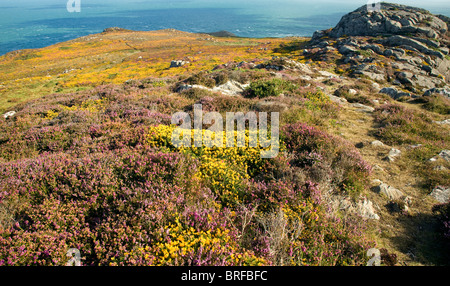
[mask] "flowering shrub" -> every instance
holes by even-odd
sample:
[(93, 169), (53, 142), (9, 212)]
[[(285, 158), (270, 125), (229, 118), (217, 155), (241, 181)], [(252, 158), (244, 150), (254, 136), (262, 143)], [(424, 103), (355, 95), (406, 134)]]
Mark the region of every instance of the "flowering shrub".
[[(223, 147), (206, 147), (203, 140), (202, 147), (183, 147), (177, 148), (172, 143), (172, 134), (176, 127), (161, 125), (150, 128), (148, 141), (151, 146), (158, 147), (164, 147), (170, 150), (176, 150), (188, 153), (199, 159), (201, 163), (198, 172), (195, 176), (207, 182), (208, 187), (212, 190), (220, 197), (223, 202), (239, 202), (242, 185), (242, 181), (256, 175), (263, 168), (263, 161), (260, 153), (263, 149), (259, 147), (226, 147), (227, 136), (232, 136), (237, 139), (237, 132), (229, 133), (222, 131), (222, 137)], [(192, 141), (190, 146), (194, 146), (195, 130), (187, 130), (184, 132), (190, 132)], [(246, 131), (245, 138), (246, 146), (250, 146), (248, 141), (250, 140), (249, 131)], [(211, 132), (207, 130), (202, 130), (201, 138), (204, 138)], [(214, 133), (208, 135), (212, 138)]]
[(361, 156), (353, 146), (339, 138), (328, 134), (314, 127), (301, 123), (286, 125), (281, 129), (284, 143), (288, 151), (292, 152), (294, 157), (291, 163), (309, 171), (312, 177), (319, 181), (325, 181), (333, 183), (338, 186), (343, 190), (353, 195), (358, 195), (364, 188), (367, 178), (371, 171), (371, 167)]
[[(81, 250), (82, 265), (362, 265), (366, 259), (365, 250), (372, 244), (365, 239), (359, 221), (335, 217), (328, 211), (322, 190), (329, 183), (349, 193), (364, 186), (364, 178), (370, 169), (353, 147), (315, 127), (297, 123), (282, 127), (282, 145), (278, 158), (262, 159), (260, 147), (221, 148), (204, 146), (176, 148), (172, 143), (171, 114), (181, 110), (190, 112), (195, 102), (201, 103), (207, 111), (232, 112), (252, 110), (259, 100), (215, 94), (193, 98), (184, 93), (167, 95), (180, 79), (168, 78), (133, 79), (122, 85), (103, 85), (90, 90), (65, 95), (55, 94), (17, 106), (17, 115), (7, 120), (0, 118), (0, 265), (65, 265), (67, 249), (74, 248)], [(268, 73), (255, 70), (247, 73), (227, 67), (226, 71), (217, 71), (207, 75), (218, 84), (227, 78), (263, 80)], [(303, 99), (299, 106), (310, 112), (328, 113), (327, 106), (331, 106), (322, 93), (301, 93)], [(289, 106), (298, 101), (298, 97), (271, 98)], [(246, 147), (254, 135), (246, 131)], [(223, 140), (237, 134), (223, 132)], [(212, 135), (203, 129), (202, 135)]]

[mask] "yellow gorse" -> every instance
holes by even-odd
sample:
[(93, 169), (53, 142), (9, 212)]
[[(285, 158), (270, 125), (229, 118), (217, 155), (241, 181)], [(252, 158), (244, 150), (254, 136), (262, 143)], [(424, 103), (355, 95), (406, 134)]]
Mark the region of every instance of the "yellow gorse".
[[(199, 159), (200, 165), (195, 176), (207, 183), (210, 188), (226, 202), (240, 202), (239, 191), (243, 181), (250, 178), (263, 170), (264, 161), (261, 157), (261, 151), (265, 150), (252, 141), (259, 137), (259, 132), (246, 130), (243, 133), (222, 131), (223, 147), (206, 147), (203, 141), (201, 147), (175, 147), (172, 143), (172, 134), (176, 127), (172, 126), (161, 125), (150, 127), (149, 133), (147, 141), (151, 146), (176, 151), (189, 153)], [(245, 147), (230, 147), (226, 147), (227, 138), (232, 137), (236, 143), (239, 134), (244, 135), (245, 141)], [(202, 138), (210, 138), (215, 139), (218, 133), (215, 133), (209, 130), (201, 130)], [(194, 146), (194, 138), (198, 138), (199, 130), (182, 130), (181, 137), (184, 132), (191, 132), (192, 146)], [(253, 136), (252, 132), (256, 132), (257, 137)]]

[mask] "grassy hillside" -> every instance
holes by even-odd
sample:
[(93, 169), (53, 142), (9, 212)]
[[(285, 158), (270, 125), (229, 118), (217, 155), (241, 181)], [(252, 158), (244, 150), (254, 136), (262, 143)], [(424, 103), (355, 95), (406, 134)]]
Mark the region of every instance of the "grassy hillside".
[[(0, 113), (15, 111), (15, 115), (0, 120), (0, 265), (65, 265), (69, 248), (79, 248), (83, 265), (364, 265), (368, 262), (367, 250), (373, 247), (382, 249), (382, 265), (448, 265), (448, 242), (441, 232), (446, 210), (432, 211), (437, 202), (428, 195), (438, 185), (449, 186), (449, 162), (441, 158), (433, 162), (428, 159), (449, 148), (449, 126), (434, 122), (447, 119), (449, 102), (441, 96), (425, 101), (396, 101), (377, 91), (387, 83), (338, 76), (336, 62), (304, 57), (303, 52), (307, 39), (296, 38), (268, 39), (220, 38), (171, 30), (148, 32), (118, 31), (113, 30), (40, 49), (12, 52), (0, 58)], [(261, 159), (258, 148), (212, 148), (204, 146), (196, 148), (178, 148), (171, 143), (173, 113), (184, 111), (192, 115), (192, 105), (201, 103), (204, 111), (227, 112), (280, 112), (281, 150), (277, 158)], [(388, 199), (375, 190), (375, 178), (400, 189), (411, 201), (405, 210), (405, 202)], [(246, 86), (240, 94), (230, 94), (224, 91), (224, 85), (231, 82)], [(379, 219), (369, 219), (361, 209), (370, 201)], [(403, 152), (391, 163), (384, 158), (394, 146)], [(180, 67), (169, 67), (173, 59), (190, 62)], [(382, 146), (371, 144), (376, 139), (384, 142)]]

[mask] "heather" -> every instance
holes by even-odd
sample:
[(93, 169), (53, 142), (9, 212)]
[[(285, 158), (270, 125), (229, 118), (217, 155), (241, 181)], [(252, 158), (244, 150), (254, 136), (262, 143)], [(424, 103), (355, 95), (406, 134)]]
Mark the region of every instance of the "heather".
[[(446, 170), (450, 165), (446, 159), (438, 162), (429, 161), (443, 150), (447, 149), (450, 138), (448, 131), (437, 127), (431, 116), (419, 110), (415, 110), (398, 104), (386, 104), (376, 108), (375, 120), (380, 127), (375, 134), (385, 142), (389, 144), (415, 146), (416, 148), (410, 148), (407, 150), (408, 154), (404, 160), (404, 164), (413, 165), (416, 173), (420, 176), (422, 181), (420, 185), (423, 189), (430, 190), (440, 185), (445, 186), (450, 185), (450, 175)], [(443, 166), (438, 169), (437, 166)]]
[[(82, 265), (363, 265), (367, 262), (366, 251), (375, 244), (365, 235), (366, 224), (362, 218), (341, 215), (331, 212), (326, 198), (330, 187), (338, 192), (358, 194), (364, 187), (371, 169), (351, 144), (307, 123), (285, 124), (282, 129), (281, 153), (274, 159), (261, 159), (259, 147), (237, 147), (233, 148), (201, 147), (177, 148), (171, 144), (170, 137), (174, 129), (170, 115), (180, 110), (191, 112), (195, 102), (203, 103), (206, 109), (220, 112), (253, 110), (255, 99), (205, 95), (197, 100), (182, 92), (164, 96), (179, 84), (180, 78), (168, 78), (162, 81), (150, 78), (117, 85), (104, 85), (91, 90), (67, 94), (63, 97), (53, 94), (18, 106), (16, 117), (1, 120), (0, 163), (0, 265), (65, 265), (67, 249), (76, 248), (82, 253)], [(303, 103), (308, 102), (310, 108), (318, 109), (325, 103), (308, 92)], [(233, 74), (225, 69), (221, 74)], [(246, 141), (251, 140), (246, 132)]]

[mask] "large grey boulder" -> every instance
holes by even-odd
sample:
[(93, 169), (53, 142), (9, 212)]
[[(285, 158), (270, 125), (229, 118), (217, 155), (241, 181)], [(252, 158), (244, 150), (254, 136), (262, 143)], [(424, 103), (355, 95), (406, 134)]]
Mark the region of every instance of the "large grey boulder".
[[(338, 38), (344, 36), (372, 36), (387, 35), (410, 34), (421, 34), (427, 37), (436, 38), (440, 35), (446, 33), (448, 29), (447, 23), (438, 17), (430, 14), (429, 12), (423, 9), (401, 5), (388, 3), (381, 3), (381, 11), (369, 12), (366, 5), (342, 17), (341, 21), (330, 31), (328, 35), (333, 38)], [(313, 37), (317, 38), (323, 36), (323, 33), (316, 33)]]

